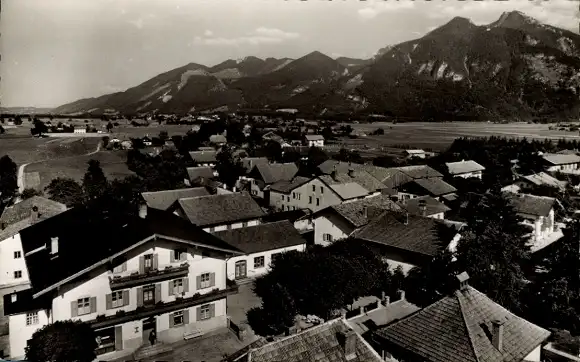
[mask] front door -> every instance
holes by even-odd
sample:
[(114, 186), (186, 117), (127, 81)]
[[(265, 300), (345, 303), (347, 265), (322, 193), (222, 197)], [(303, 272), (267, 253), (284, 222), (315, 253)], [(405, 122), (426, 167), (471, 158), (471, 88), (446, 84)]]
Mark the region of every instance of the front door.
[(155, 317), (150, 317), (150, 318), (143, 320), (142, 333), (143, 331), (143, 343), (148, 345), (151, 344), (150, 341), (150, 336), (152, 331), (156, 331), (156, 321)]
[(245, 261), (237, 261), (235, 265), (235, 278), (238, 279), (246, 278), (247, 274), (247, 262)]

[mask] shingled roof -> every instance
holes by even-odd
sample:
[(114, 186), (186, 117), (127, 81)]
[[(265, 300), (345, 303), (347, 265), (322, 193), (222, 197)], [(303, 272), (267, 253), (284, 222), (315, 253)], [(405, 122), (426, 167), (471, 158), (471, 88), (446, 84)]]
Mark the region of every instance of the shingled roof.
[(187, 173), (190, 181), (193, 181), (200, 178), (209, 179), (210, 179), (214, 178), (214, 174), (212, 168), (210, 167), (205, 166), (202, 166), (198, 167), (190, 167), (186, 168)]
[(425, 178), (421, 179), (416, 179), (402, 186), (405, 188), (413, 187), (413, 184), (424, 190), (429, 194), (436, 197), (456, 192), (457, 190), (456, 188), (439, 178)]
[(294, 227), (292, 223), (286, 220), (260, 224), (259, 225), (221, 231), (213, 233), (214, 235), (247, 254), (268, 251), (293, 246), (306, 244), (306, 241)]
[(401, 208), (386, 195), (380, 195), (351, 202), (330, 206), (317, 212), (314, 216), (329, 212), (338, 214), (356, 228), (366, 225), (373, 216), (377, 216), (377, 212), (392, 210), (401, 210)]
[(426, 165), (413, 165), (415, 166), (396, 167), (396, 169), (404, 173), (408, 176), (414, 179), (418, 179), (438, 177), (444, 177), (441, 173), (430, 167)]
[[(375, 333), (376, 340), (384, 342), (388, 345), (393, 345), (416, 356), (421, 360), (429, 362), (520, 362), (550, 336), (550, 332), (531, 323), (513, 314), (471, 286), (467, 285), (461, 289), (416, 313), (383, 328)], [(493, 321), (498, 321), (503, 325), (502, 351), (492, 345)]]
[(255, 166), (259, 164), (268, 164), (269, 160), (265, 157), (246, 157), (241, 159), (242, 164), (247, 172), (250, 172), (253, 168)]
[(269, 186), (270, 190), (287, 194), (296, 188), (312, 180), (312, 178), (300, 176), (297, 176), (290, 180), (282, 180), (274, 183)]
[(241, 222), (245, 220), (259, 218), (265, 215), (263, 211), (247, 192), (233, 193), (217, 195), (213, 195), (190, 198), (182, 198), (177, 203), (187, 218), (194, 224), (203, 227), (207, 227), (220, 224), (231, 223), (238, 221)]
[(565, 189), (567, 182), (559, 180), (544, 172), (539, 173), (526, 176), (521, 176), (521, 178), (537, 186), (541, 186), (543, 185), (552, 187), (560, 189)]
[(272, 184), (279, 181), (289, 181), (293, 179), (296, 175), (298, 171), (298, 168), (295, 163), (282, 163), (274, 164), (262, 163), (258, 163), (255, 168), (261, 177), (265, 184)]
[(324, 140), (324, 137), (321, 135), (305, 135), (305, 139), (308, 141), (315, 141)]
[(552, 154), (546, 153), (542, 155), (542, 156), (545, 161), (552, 165), (564, 165), (569, 164), (580, 163), (580, 156), (579, 156), (575, 154)]
[(189, 154), (191, 158), (194, 162), (203, 164), (204, 163), (216, 163), (217, 161), (217, 151), (213, 151), (206, 150), (202, 151), (195, 151), (189, 152)]
[(6, 226), (21, 221), (30, 217), (32, 210), (35, 205), (38, 209), (39, 217), (44, 218), (48, 218), (56, 215), (68, 209), (65, 205), (41, 196), (34, 196), (24, 200), (6, 208), (0, 217), (0, 223), (4, 223)]
[(443, 221), (431, 218), (412, 215), (401, 212), (385, 212), (384, 214), (373, 220), (352, 234), (354, 238), (377, 243), (392, 247), (428, 256), (434, 256), (441, 250), (448, 247), (453, 238), (457, 233), (457, 229), (447, 224)]
[(514, 208), (517, 213), (540, 216), (547, 216), (554, 206), (556, 199), (548, 197), (538, 196), (527, 194), (515, 194), (507, 192), (504, 194)]
[[(399, 201), (398, 204), (399, 206), (404, 209), (408, 212), (415, 215), (425, 216), (429, 216), (449, 211), (451, 209), (439, 201), (434, 198), (430, 196), (422, 196), (411, 199)], [(425, 208), (425, 215), (423, 215), (423, 211), (421, 208), (421, 203), (424, 202)]]
[(142, 196), (149, 207), (156, 209), (162, 210), (166, 210), (178, 200), (182, 198), (187, 198), (211, 195), (205, 187), (196, 187), (194, 188), (178, 189), (153, 192), (143, 192)]
[(330, 185), (354, 183), (358, 184), (370, 192), (375, 192), (387, 188), (384, 184), (367, 172), (361, 169), (359, 170), (350, 169), (347, 173), (337, 172), (333, 175), (321, 175), (320, 178), (323, 182), (330, 186)]
[[(243, 361), (262, 362), (377, 362), (382, 361), (381, 357), (374, 351), (364, 339), (350, 328), (344, 319), (335, 319), (280, 340), (269, 343), (261, 347), (255, 349), (251, 349)], [(353, 333), (355, 354), (347, 359), (343, 345), (344, 341), (342, 335), (349, 332)]]
[(485, 167), (472, 160), (465, 160), (463, 161), (446, 163), (450, 174), (453, 175), (458, 175), (472, 172), (476, 172), (485, 170)]

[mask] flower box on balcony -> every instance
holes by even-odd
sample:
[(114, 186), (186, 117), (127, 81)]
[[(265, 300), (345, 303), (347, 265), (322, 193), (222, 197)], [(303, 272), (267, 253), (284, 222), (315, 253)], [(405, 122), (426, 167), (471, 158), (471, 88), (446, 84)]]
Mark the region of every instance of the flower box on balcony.
[(96, 320), (98, 321), (102, 321), (106, 319), (106, 315), (102, 314), (101, 315), (97, 315)]
[(128, 288), (140, 285), (159, 282), (164, 280), (168, 280), (187, 275), (190, 266), (186, 263), (181, 266), (154, 270), (144, 273), (134, 272), (129, 275), (110, 279), (111, 288), (114, 289)]

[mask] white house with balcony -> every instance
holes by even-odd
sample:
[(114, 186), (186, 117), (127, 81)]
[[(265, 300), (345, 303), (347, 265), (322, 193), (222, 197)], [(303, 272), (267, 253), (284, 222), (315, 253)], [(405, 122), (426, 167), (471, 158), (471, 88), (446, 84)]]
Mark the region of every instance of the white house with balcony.
[(580, 156), (573, 154), (554, 154), (546, 153), (542, 155), (545, 164), (546, 171), (551, 172), (574, 172), (577, 170), (580, 163)]
[(305, 144), (309, 147), (323, 147), (324, 145), (324, 137), (321, 135), (306, 135), (304, 136), (305, 140)]
[[(160, 342), (167, 343), (199, 336), (227, 325), (226, 308), (226, 295), (237, 292), (236, 284), (226, 281), (226, 260), (243, 253), (223, 241), (169, 212), (141, 207), (137, 216), (123, 211), (93, 205), (72, 209), (43, 222), (31, 226), (21, 231), (22, 245), (32, 288), (3, 296), (5, 312), (9, 316), (10, 342), (10, 356), (15, 359), (24, 356), (27, 342), (37, 330), (50, 323), (71, 319), (86, 322), (96, 331), (98, 346), (97, 351), (100, 361), (118, 357), (120, 352), (130, 354), (146, 342), (151, 331), (155, 331)], [(79, 240), (83, 240), (82, 252), (79, 252)]]
[(485, 167), (472, 160), (461, 160), (463, 161), (446, 163), (447, 168), (450, 175), (454, 177), (469, 178), (475, 178), (482, 179), (483, 172), (485, 169)]
[(531, 230), (532, 246), (533, 251), (542, 246), (542, 242), (551, 236), (555, 232), (554, 223), (554, 209), (556, 205), (556, 199), (549, 197), (545, 197), (526, 194), (516, 194), (506, 192), (505, 194), (518, 215), (523, 219), (523, 224), (530, 226)]

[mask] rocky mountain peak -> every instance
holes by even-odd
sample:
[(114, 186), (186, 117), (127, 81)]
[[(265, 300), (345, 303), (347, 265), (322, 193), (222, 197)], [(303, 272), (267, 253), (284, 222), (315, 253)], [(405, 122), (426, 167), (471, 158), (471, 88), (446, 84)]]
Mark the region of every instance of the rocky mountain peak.
[(537, 24), (539, 22), (533, 18), (528, 16), (520, 11), (512, 11), (508, 12), (503, 12), (499, 19), (490, 25), (497, 27), (501, 27), (518, 28), (527, 25), (533, 24)]

